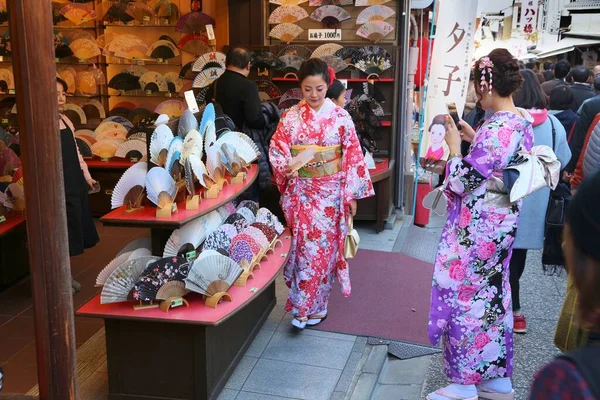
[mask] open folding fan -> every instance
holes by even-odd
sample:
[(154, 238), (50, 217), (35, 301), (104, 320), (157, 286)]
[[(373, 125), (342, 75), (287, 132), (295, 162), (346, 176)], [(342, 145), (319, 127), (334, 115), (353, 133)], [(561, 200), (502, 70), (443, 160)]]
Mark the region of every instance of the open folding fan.
[(168, 149), (166, 162), (165, 165), (165, 169), (173, 176), (178, 174), (179, 168), (173, 168), (175, 167), (179, 167), (179, 161), (181, 157), (181, 153), (183, 145), (183, 140), (180, 136), (175, 136), (171, 142)]
[(209, 63), (211, 67), (217, 67), (226, 68), (226, 55), (220, 52), (210, 52), (199, 56), (195, 62), (194, 62), (192, 67), (192, 71), (199, 72), (204, 70)]
[[(127, 246), (116, 255), (114, 259), (109, 262), (98, 274), (96, 280), (95, 287), (102, 287), (106, 282), (115, 269), (127, 262), (127, 261), (142, 257), (151, 257), (150, 250), (146, 248), (144, 250), (140, 247), (130, 247)], [(155, 259), (159, 259), (158, 257), (154, 257)]]
[(367, 8), (362, 11), (357, 17), (356, 24), (361, 25), (369, 22), (376, 21), (383, 21), (395, 15), (396, 13), (393, 9), (387, 6), (383, 5), (375, 5)]
[(95, 99), (87, 99), (79, 104), (85, 113), (88, 119), (106, 119), (106, 112), (102, 103)]
[(193, 82), (193, 88), (202, 88), (210, 85), (216, 80), (224, 73), (224, 69), (220, 68), (212, 67), (214, 68), (209, 68), (199, 73), (196, 77)]
[(55, 30), (54, 33), (54, 38), (55, 58), (60, 59), (68, 57), (73, 55), (73, 51), (69, 48), (69, 40), (65, 37), (63, 33)]
[(222, 223), (232, 214), (236, 212), (236, 207), (233, 202), (229, 202), (220, 207), (216, 210), (219, 215), (220, 215), (221, 219), (221, 223)]
[[(198, 158), (202, 158), (203, 152), (203, 139), (200, 135), (198, 131), (192, 129), (186, 136), (184, 140), (181, 152), (181, 157), (179, 161), (183, 165), (190, 156), (194, 155), (198, 157)], [(190, 164), (190, 172), (193, 172), (192, 166)]]
[(158, 40), (151, 45), (148, 49), (146, 56), (156, 59), (168, 60), (179, 56), (179, 51), (175, 45), (171, 41), (165, 40)]
[(296, 6), (307, 2), (309, 0), (269, 0), (270, 3), (273, 4), (281, 5), (286, 6)]
[(127, 118), (135, 125), (149, 125), (153, 124), (155, 120), (158, 115), (149, 109), (141, 107), (138, 107), (131, 111), (130, 112)]
[(269, 242), (273, 243), (273, 242), (278, 236), (277, 232), (270, 225), (260, 222), (256, 222), (250, 225), (260, 230), (267, 238)]
[(160, 208), (169, 207), (173, 202), (177, 193), (177, 187), (175, 182), (167, 170), (161, 167), (154, 167), (148, 171), (146, 178), (146, 190), (148, 199)]
[(393, 0), (356, 0), (354, 5), (358, 7), (371, 6), (376, 5), (380, 5), (388, 3), (392, 1)]
[(286, 43), (290, 43), (292, 41), (304, 31), (302, 28), (297, 25), (288, 23), (284, 23), (277, 25), (270, 31), (269, 36), (276, 38)]
[(100, 303), (105, 304), (123, 302), (130, 300), (134, 300), (131, 294), (133, 288), (139, 277), (148, 266), (150, 264), (156, 261), (156, 257), (150, 257), (146, 256), (128, 261), (118, 267), (113, 271), (104, 284), (101, 294)]
[(316, 48), (313, 52), (311, 56), (311, 58), (320, 58), (324, 56), (328, 56), (333, 55), (344, 47), (340, 45), (335, 43), (328, 43), (320, 46)]
[(146, 236), (144, 237), (140, 237), (135, 239), (130, 242), (117, 253), (117, 256), (127, 252), (131, 252), (138, 249), (144, 248), (150, 250), (152, 242), (150, 237)]
[(286, 73), (291, 72), (298, 72), (304, 60), (302, 57), (295, 55), (284, 55), (279, 57), (281, 63), (278, 69)]
[(268, 22), (269, 24), (292, 23), (296, 23), (303, 19), (307, 18), (308, 14), (304, 8), (297, 6), (280, 6), (273, 11), (269, 17)]
[(258, 80), (254, 82), (256, 83), (258, 89), (260, 98), (263, 102), (267, 101), (281, 97), (281, 93), (277, 86), (275, 86), (272, 82), (264, 80)]
[(177, 31), (185, 33), (200, 33), (206, 31), (206, 25), (216, 25), (215, 20), (207, 14), (200, 12), (191, 12), (182, 16), (177, 23), (176, 27)]
[(348, 64), (347, 64), (340, 58), (336, 56), (332, 55), (325, 55), (320, 58), (330, 67), (333, 68), (336, 73), (338, 73), (348, 68)]
[[(183, 285), (184, 280), (188, 275), (191, 265), (185, 257), (168, 257), (156, 261), (149, 265), (142, 273), (135, 284), (132, 293), (133, 300), (146, 301), (151, 301), (165, 299), (172, 296), (163, 293), (166, 289), (166, 287), (178, 282)], [(185, 295), (185, 287), (183, 292), (178, 291), (176, 295)]]
[(101, 55), (101, 51), (96, 42), (88, 39), (78, 39), (70, 43), (70, 48), (72, 51), (74, 56), (81, 60), (86, 60)]
[(231, 243), (231, 237), (224, 231), (219, 228), (219, 229), (213, 232), (208, 236), (204, 242), (203, 247), (203, 251), (212, 250), (216, 251), (223, 250), (228, 254)]
[(256, 218), (256, 222), (261, 222), (266, 224), (272, 227), (279, 235), (283, 234), (285, 229), (279, 220), (269, 209), (265, 208), (260, 208), (257, 213)]
[(0, 37), (0, 56), (4, 56), (8, 57), (12, 55), (12, 51), (11, 40), (10, 31), (8, 30), (1, 36)]
[(97, 17), (96, 13), (90, 5), (86, 4), (76, 4), (70, 3), (61, 8), (59, 12), (63, 16), (73, 23), (73, 24), (78, 25), (85, 23), (94, 19)]
[(75, 80), (77, 73), (74, 68), (70, 67), (60, 67), (57, 71), (58, 76), (66, 82), (68, 86), (67, 93), (75, 93), (76, 89), (76, 85)]
[(110, 158), (114, 157), (119, 146), (121, 145), (122, 141), (115, 139), (103, 139), (98, 141), (92, 145), (92, 150), (93, 154), (101, 158)]
[(159, 73), (154, 71), (150, 71), (141, 76), (139, 80), (141, 88), (145, 91), (156, 92), (169, 92), (167, 82), (163, 76)]
[(269, 248), (271, 243), (266, 236), (261, 230), (251, 225), (245, 229), (242, 233), (247, 235), (253, 238), (260, 246), (262, 250), (265, 250)]
[(244, 217), (240, 214), (236, 212), (229, 217), (225, 220), (225, 224), (230, 224), (234, 226), (237, 230), (238, 233), (241, 233), (248, 225), (248, 223)]
[[(102, 121), (102, 123), (105, 123), (110, 122), (118, 124), (125, 128), (128, 132), (129, 131), (134, 127), (133, 123), (128, 120), (127, 118), (118, 116), (110, 116)], [(125, 107), (131, 110), (135, 108), (135, 104), (128, 102), (120, 102), (116, 104), (116, 106)]]
[(154, 111), (159, 114), (165, 114), (169, 116), (169, 118), (176, 118), (180, 117), (187, 108), (186, 104), (182, 101), (173, 99), (164, 101), (157, 106)]
[(226, 170), (232, 177), (236, 177), (241, 172), (243, 167), (245, 163), (236, 150), (231, 144), (225, 143), (220, 146), (221, 158), (223, 164)]
[(185, 281), (186, 288), (190, 290), (204, 295), (210, 297), (227, 291), (243, 272), (239, 265), (235, 261), (228, 257), (218, 254), (213, 254), (203, 257), (202, 254), (199, 258), (195, 260)]
[(115, 23), (119, 22), (124, 23), (128, 23), (134, 20), (135, 18), (127, 12), (128, 8), (127, 5), (128, 1), (119, 0), (121, 1), (106, 0), (102, 2), (99, 7), (103, 13), (103, 21), (110, 23)]
[(353, 5), (354, 1), (355, 0), (309, 0), (309, 6), (315, 7), (316, 6), (333, 5), (340, 6)]
[(193, 70), (194, 61), (185, 64), (181, 69), (179, 75), (180, 79), (193, 80), (196, 76), (197, 75)]
[(355, 67), (360, 70), (368, 74), (381, 74), (392, 67), (391, 56), (386, 50), (378, 46), (367, 46), (359, 50), (355, 60)]
[(181, 89), (183, 86), (183, 82), (178, 73), (174, 72), (169, 72), (165, 74), (164, 73), (164, 77), (167, 82), (168, 88), (170, 93), (178, 93)]
[(348, 46), (340, 49), (336, 51), (333, 55), (334, 55), (342, 59), (348, 64), (352, 64), (353, 65), (356, 61), (357, 56), (360, 54), (360, 48), (358, 47)]
[(95, 136), (94, 136), (96, 140), (100, 140), (105, 138), (116, 139), (123, 141), (126, 139), (128, 131), (125, 126), (113, 121), (103, 121), (94, 131)]
[(182, 114), (178, 124), (177, 133), (179, 137), (185, 138), (189, 132), (194, 131), (198, 131), (199, 126), (196, 118), (193, 112), (189, 108), (185, 107), (185, 109)]
[(342, 22), (351, 19), (350, 14), (344, 9), (338, 6), (334, 5), (327, 5), (320, 7), (313, 12), (310, 17), (312, 20), (321, 22), (325, 26), (329, 28), (333, 28), (338, 26)]
[(256, 222), (256, 214), (251, 211), (250, 209), (244, 207), (240, 207), (236, 212), (243, 216), (245, 218), (249, 225), (255, 222)]
[(384, 21), (373, 21), (367, 23), (363, 25), (357, 30), (356, 35), (367, 39), (373, 42), (377, 42), (381, 40), (390, 33), (394, 31), (393, 26), (388, 23)]
[(169, 146), (174, 137), (172, 132), (170, 128), (166, 125), (158, 125), (155, 129), (151, 136), (150, 147), (150, 158), (151, 162), (159, 166), (165, 166), (166, 162), (167, 154)]
[(173, 15), (173, 10), (171, 4), (169, 0), (158, 0), (155, 4), (153, 8), (154, 14), (155, 12), (156, 17), (161, 18), (168, 18)]
[(117, 157), (124, 158), (128, 159), (132, 161), (146, 159), (147, 151), (147, 144), (145, 140), (131, 139), (127, 140), (120, 145), (115, 155)]
[(84, 71), (80, 71), (76, 74), (75, 79), (77, 89), (80, 94), (87, 95), (94, 95), (98, 93), (98, 89), (97, 88), (98, 84), (96, 79), (97, 75), (93, 70), (86, 70)]
[(137, 21), (141, 23), (147, 23), (155, 18), (154, 12), (148, 5), (143, 2), (139, 1), (136, 1), (128, 3), (126, 13), (132, 17)]
[(173, 231), (166, 243), (163, 253), (163, 257), (176, 257), (179, 255), (184, 255), (189, 252), (198, 249), (208, 234), (207, 231), (207, 221), (203, 218), (199, 218), (187, 223), (182, 227)]
[(71, 120), (78, 125), (87, 125), (87, 117), (85, 113), (82, 108), (78, 105), (72, 103), (68, 103), (63, 106), (63, 113)]
[(128, 208), (136, 208), (140, 206), (143, 198), (143, 194), (145, 186), (148, 164), (145, 162), (139, 162), (127, 169), (118, 182), (113, 191), (111, 198), (111, 208), (113, 209), (118, 208), (124, 205)]
[(243, 208), (247, 208), (255, 215), (256, 215), (260, 207), (259, 206), (258, 202), (257, 202), (250, 200), (242, 200), (239, 204), (237, 208), (238, 209)]
[(207, 35), (203, 33), (191, 33), (183, 37), (177, 45), (180, 49), (195, 56), (198, 56), (210, 50), (209, 40)]
[(290, 55), (299, 57), (303, 60), (307, 60), (307, 59), (311, 58), (312, 52), (310, 49), (305, 46), (301, 45), (288, 45), (283, 48), (277, 55), (279, 57)]
[(296, 88), (288, 90), (284, 93), (280, 99), (278, 106), (281, 109), (286, 109), (296, 104), (302, 100), (302, 94), (300, 88)]
[(123, 91), (128, 91), (141, 89), (140, 78), (133, 75), (133, 74), (126, 72), (121, 72), (111, 78), (108, 84), (108, 87), (116, 90)]

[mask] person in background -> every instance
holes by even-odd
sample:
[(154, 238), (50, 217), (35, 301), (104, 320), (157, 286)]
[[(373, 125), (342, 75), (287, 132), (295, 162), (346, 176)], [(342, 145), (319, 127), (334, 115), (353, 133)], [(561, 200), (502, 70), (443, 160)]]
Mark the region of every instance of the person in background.
[(573, 104), (571, 105), (571, 109), (575, 112), (577, 112), (585, 100), (586, 100), (595, 96), (595, 93), (590, 82), (592, 76), (589, 70), (582, 66), (577, 66), (572, 70), (573, 84), (571, 88), (574, 98)]
[(579, 119), (578, 115), (570, 108), (573, 101), (573, 94), (571, 88), (565, 85), (555, 87), (552, 91), (549, 98), (549, 114), (554, 116), (563, 126), (567, 135), (567, 140), (573, 134), (576, 124)]
[(332, 100), (334, 104), (342, 108), (345, 108), (346, 102), (346, 88), (341, 81), (335, 79), (332, 85), (328, 88), (327, 92), (326, 97)]
[[(69, 251), (71, 257), (83, 254), (85, 249), (93, 247), (98, 243), (99, 239), (89, 205), (88, 192), (98, 184), (91, 176), (87, 166), (78, 149), (74, 134), (75, 130), (73, 125), (67, 116), (63, 114), (68, 86), (64, 80), (57, 78), (56, 84), (58, 100), (58, 112), (62, 157), (66, 210)], [(74, 292), (80, 290), (81, 285), (72, 278), (72, 287)]]
[(489, 23), (489, 28), (493, 38), (494, 43), (497, 39), (498, 33), (500, 29), (500, 23), (499, 19), (495, 18), (492, 18)]
[(591, 400), (600, 399), (600, 370), (599, 366), (600, 354), (600, 289), (600, 247), (597, 242), (600, 234), (600, 174), (596, 174), (584, 181), (579, 190), (572, 200), (568, 210), (564, 233), (564, 249), (567, 271), (577, 290), (577, 323), (583, 329), (589, 332), (588, 343), (582, 348), (563, 354), (541, 369), (535, 376), (529, 396), (529, 400)]
[(553, 74), (554, 64), (548, 61), (546, 61), (545, 63), (544, 61), (543, 67), (544, 71), (543, 72), (545, 80), (545, 81), (549, 81), (553, 79)]
[(546, 80), (543, 74), (538, 70), (536, 62), (531, 61), (526, 64), (526, 69), (529, 70), (533, 71), (536, 76), (537, 79), (540, 84), (544, 83)]
[[(303, 62), (298, 73), (303, 99), (284, 113), (272, 138), (269, 151), (274, 178), (281, 195), (281, 203), (287, 223), (293, 233), (293, 240), (288, 261), (284, 269), (284, 278), (290, 290), (285, 310), (293, 315), (292, 325), (300, 329), (318, 324), (328, 316), (328, 301), (335, 281), (340, 283), (343, 296), (350, 296), (351, 288), (348, 265), (344, 255), (344, 243), (348, 230), (348, 220), (356, 214), (357, 200), (374, 195), (374, 190), (352, 119), (347, 111), (335, 105), (326, 95), (335, 78), (333, 69), (329, 68), (325, 62), (316, 57)], [(293, 158), (310, 147), (316, 152), (313, 159), (318, 160), (293, 171), (290, 164)]]
[(597, 65), (593, 68), (592, 73), (594, 77), (600, 74), (600, 65)]
[(565, 60), (562, 60), (555, 64), (554, 71), (554, 79), (545, 82), (540, 85), (548, 97), (552, 90), (557, 86), (566, 84), (565, 79), (570, 72), (571, 66), (569, 62)]
[(584, 104), (585, 104), (592, 99), (597, 98), (600, 94), (600, 74), (598, 75), (594, 75), (593, 80), (593, 85), (595, 96), (585, 100), (577, 111), (577, 115), (581, 115), (582, 109)]
[(572, 153), (572, 157), (569, 163), (565, 169), (565, 174), (573, 174), (582, 152), (582, 150), (586, 141), (587, 134), (593, 121), (598, 113), (600, 113), (600, 96), (598, 96), (590, 99), (582, 105), (579, 115), (579, 120), (569, 141), (569, 145)]
[[(510, 265), (510, 282), (513, 306), (514, 332), (523, 334), (527, 332), (527, 324), (525, 316), (521, 309), (519, 280), (524, 272), (528, 250), (541, 250), (544, 245), (545, 217), (550, 196), (550, 188), (542, 188), (524, 199), (519, 218), (519, 222)], [(563, 167), (567, 164), (571, 156), (564, 127), (554, 116), (547, 114), (547, 99), (533, 71), (519, 71), (524, 80), (520, 89), (513, 97), (515, 106), (526, 109), (533, 118), (533, 128), (534, 146), (545, 145), (553, 149)], [(569, 89), (566, 85), (555, 88), (552, 93), (563, 88)], [(554, 131), (554, 145), (553, 142), (553, 129)]]
[(215, 82), (209, 91), (210, 95), (214, 93), (214, 98), (221, 107), (224, 113), (231, 118), (240, 132), (246, 124), (249, 128), (258, 129), (262, 129), (265, 125), (265, 121), (262, 110), (258, 89), (255, 83), (247, 78), (251, 69), (251, 54), (245, 49), (237, 47), (230, 50), (226, 57), (226, 70)]
[[(512, 96), (521, 85), (518, 62), (506, 49), (497, 49), (475, 63), (475, 78), (477, 94), (484, 110), (492, 110), (493, 114), (475, 133), (465, 121), (460, 121), (462, 132), (457, 131), (452, 118), (445, 137), (451, 153), (446, 168), (448, 188), (444, 193), (448, 200), (449, 215), (438, 247), (433, 276), (428, 334), (431, 343), (436, 346), (441, 340), (443, 347), (444, 370), (452, 383), (428, 395), (428, 400), (470, 399), (515, 399), (511, 379), (513, 372), (513, 321), (510, 296), (509, 264), (521, 206), (521, 202), (510, 203), (501, 178), (503, 170), (520, 147), (530, 149), (533, 143), (533, 131), (528, 113), (515, 107)], [(469, 154), (463, 158), (460, 153), (461, 138), (472, 142)]]

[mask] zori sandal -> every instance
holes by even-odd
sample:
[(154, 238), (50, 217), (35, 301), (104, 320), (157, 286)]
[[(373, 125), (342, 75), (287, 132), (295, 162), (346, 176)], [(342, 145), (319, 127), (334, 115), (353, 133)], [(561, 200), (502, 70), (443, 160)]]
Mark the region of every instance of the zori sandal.
[(293, 317), (291, 322), (293, 326), (299, 329), (304, 329), (306, 326), (308, 321), (308, 317), (299, 317), (295, 316), (297, 317)]
[(513, 389), (510, 393), (503, 394), (505, 393), (492, 392), (484, 388), (478, 388), (478, 394), (481, 399), (490, 400), (514, 400), (515, 398), (515, 393)]
[[(455, 395), (451, 393), (447, 392), (442, 389), (438, 389), (435, 393), (436, 394), (443, 397), (447, 398), (449, 400), (478, 400), (478, 396), (471, 397), (467, 397), (467, 398)], [(432, 399), (428, 396), (427, 395), (426, 400), (430, 400)]]
[(326, 313), (322, 314), (315, 314), (308, 317), (307, 325), (311, 326), (315, 326), (319, 324), (325, 320), (327, 318), (328, 314)]

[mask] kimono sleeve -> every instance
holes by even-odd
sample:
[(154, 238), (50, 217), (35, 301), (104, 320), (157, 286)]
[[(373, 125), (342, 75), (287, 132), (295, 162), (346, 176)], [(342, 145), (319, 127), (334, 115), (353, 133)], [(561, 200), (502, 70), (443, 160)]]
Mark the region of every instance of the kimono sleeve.
[(289, 160), (292, 158), (290, 149), (292, 145), (290, 131), (286, 123), (288, 114), (286, 112), (281, 119), (271, 139), (269, 149), (269, 158), (272, 168), (274, 182), (278, 188), (280, 193), (284, 193), (287, 183), (287, 179), (285, 173)]
[(345, 182), (344, 187), (344, 205), (348, 205), (352, 200), (356, 200), (372, 196), (375, 194), (370, 176), (358, 138), (356, 132), (355, 127), (349, 115), (345, 111), (342, 116), (343, 122), (340, 126), (340, 132), (343, 155), (343, 168)]
[[(514, 152), (509, 150), (514, 148), (511, 144), (515, 132), (511, 127), (500, 125), (483, 126), (479, 131), (475, 138), (475, 142), (472, 144), (470, 153), (463, 158), (454, 158), (449, 161), (447, 165), (447, 177), (448, 189), (452, 192), (460, 196), (473, 192), (492, 176), (494, 170), (499, 170), (505, 167)], [(498, 137), (503, 136), (502, 142)]]

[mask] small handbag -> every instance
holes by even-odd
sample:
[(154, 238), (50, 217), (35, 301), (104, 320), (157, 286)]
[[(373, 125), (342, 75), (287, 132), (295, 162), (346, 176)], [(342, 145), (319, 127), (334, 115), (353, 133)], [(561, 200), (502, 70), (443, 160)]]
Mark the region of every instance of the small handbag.
[(360, 237), (357, 231), (353, 227), (353, 218), (351, 215), (348, 222), (348, 232), (345, 239), (344, 246), (344, 257), (347, 259), (354, 258), (358, 250), (359, 245), (360, 241)]

